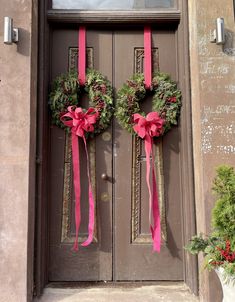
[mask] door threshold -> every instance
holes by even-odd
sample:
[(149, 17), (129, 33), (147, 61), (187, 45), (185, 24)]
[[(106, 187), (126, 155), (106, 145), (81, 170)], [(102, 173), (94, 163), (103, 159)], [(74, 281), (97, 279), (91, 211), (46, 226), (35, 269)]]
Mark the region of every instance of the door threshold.
[(71, 282), (54, 282), (49, 284), (44, 290), (42, 297), (34, 299), (34, 301), (47, 302), (121, 302), (156, 302), (160, 301), (175, 302), (199, 302), (198, 297), (191, 294), (187, 286), (182, 282), (143, 282), (138, 281), (136, 282)]
[(121, 287), (128, 288), (136, 288), (146, 286), (180, 286), (184, 285), (184, 282), (178, 281), (141, 281), (137, 280), (135, 281), (80, 281), (56, 282), (51, 282), (45, 287), (48, 288), (82, 288), (80, 289), (87, 288), (91, 288), (110, 287), (117, 288)]

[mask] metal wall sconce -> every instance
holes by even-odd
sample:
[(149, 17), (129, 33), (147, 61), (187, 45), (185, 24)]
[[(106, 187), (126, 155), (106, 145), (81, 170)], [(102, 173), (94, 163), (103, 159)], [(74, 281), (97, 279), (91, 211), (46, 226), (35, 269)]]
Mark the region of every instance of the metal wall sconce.
[(18, 28), (13, 28), (13, 19), (9, 17), (4, 17), (4, 43), (8, 45), (11, 45), (13, 42), (16, 43), (19, 41), (19, 32)]
[(210, 42), (213, 43), (217, 43), (215, 44), (221, 45), (225, 44), (225, 37), (224, 22), (224, 18), (217, 18), (216, 21), (216, 29), (213, 30), (212, 33)]

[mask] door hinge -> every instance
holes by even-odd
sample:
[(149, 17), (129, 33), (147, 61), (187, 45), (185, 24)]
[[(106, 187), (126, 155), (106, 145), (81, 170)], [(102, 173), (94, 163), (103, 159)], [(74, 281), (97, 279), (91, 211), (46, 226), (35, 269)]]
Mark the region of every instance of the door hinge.
[(33, 284), (33, 290), (32, 291), (33, 297), (36, 297), (37, 295), (37, 291), (35, 281)]
[(36, 163), (37, 165), (41, 165), (42, 164), (42, 160), (41, 157), (36, 157)]

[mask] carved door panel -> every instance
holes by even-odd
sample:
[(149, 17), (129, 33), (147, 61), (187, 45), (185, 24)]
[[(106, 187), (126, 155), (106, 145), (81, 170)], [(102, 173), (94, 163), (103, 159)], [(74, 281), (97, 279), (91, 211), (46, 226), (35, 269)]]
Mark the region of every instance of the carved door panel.
[[(182, 245), (181, 216), (181, 193), (180, 172), (179, 131), (176, 127), (170, 132), (155, 146), (156, 152), (156, 160), (157, 178), (161, 212), (163, 246), (160, 254), (153, 254), (148, 219), (148, 194), (145, 181), (145, 156), (142, 142), (120, 128), (115, 120), (112, 127), (89, 142), (89, 153), (92, 179), (96, 202), (96, 229), (94, 242), (86, 248), (80, 248), (79, 252), (75, 253), (71, 251), (75, 233), (74, 220), (74, 199), (72, 183), (71, 156), (71, 146), (70, 137), (61, 130), (52, 125), (50, 129), (51, 144), (50, 157), (50, 206), (49, 223), (50, 227), (49, 236), (49, 281), (137, 280), (183, 280)], [(117, 31), (89, 30), (87, 34), (87, 57), (89, 67), (93, 67), (106, 75), (113, 84), (114, 89), (118, 89), (134, 72), (143, 72), (143, 30), (128, 31), (124, 30)], [(51, 78), (72, 68), (77, 67), (77, 31), (69, 29), (55, 29), (52, 33)], [(175, 31), (153, 31), (153, 58), (154, 69), (170, 73), (173, 78), (177, 80), (177, 57)], [(86, 166), (85, 154), (81, 146), (81, 154), (82, 196), (82, 222), (80, 240), (85, 239), (88, 220)], [(151, 110), (151, 99), (146, 99), (141, 106), (146, 112)], [(103, 173), (109, 176), (107, 181), (100, 178)], [(85, 97), (82, 103), (83, 107), (87, 106)]]
[[(112, 131), (111, 127), (105, 132), (88, 142), (90, 161), (92, 183), (96, 205), (95, 234), (94, 242), (87, 248), (79, 247), (79, 252), (73, 252), (72, 248), (75, 237), (74, 208), (75, 199), (74, 198), (73, 187), (71, 153), (71, 138), (62, 130), (52, 125), (50, 131), (51, 142), (50, 159), (50, 196), (49, 269), (49, 281), (61, 281), (112, 280), (112, 183), (101, 179), (102, 172), (112, 177)], [(52, 43), (51, 76), (52, 79), (71, 68), (76, 68), (77, 64), (77, 30), (54, 30), (52, 34)], [(101, 72), (105, 75), (112, 81), (112, 55), (103, 51), (105, 48), (112, 52), (112, 35), (108, 32), (101, 32), (89, 31), (87, 37), (87, 61), (88, 67), (93, 67)], [(83, 242), (87, 235), (88, 215), (88, 186), (86, 170), (86, 158), (82, 141), (80, 144), (81, 186), (81, 212), (82, 218), (80, 230), (79, 242)], [(84, 107), (88, 107), (86, 95), (80, 104)]]
[[(128, 132), (121, 130), (116, 122), (114, 134), (114, 144), (115, 150), (114, 163), (115, 179), (114, 194), (115, 198), (114, 205), (114, 218), (116, 230), (115, 235), (115, 280), (183, 280), (181, 210), (181, 190), (180, 175), (179, 128), (175, 128), (162, 138), (156, 146), (156, 164), (158, 189), (160, 202), (163, 245), (160, 254), (152, 253), (152, 248), (148, 217), (148, 195), (145, 177), (146, 165), (144, 147), (140, 139), (134, 139)], [(125, 80), (129, 78), (133, 73), (143, 71), (143, 32), (124, 32), (120, 31), (115, 33), (114, 43), (115, 47), (115, 87), (119, 88)], [(152, 36), (154, 69), (169, 73), (177, 81), (177, 54), (175, 42), (175, 31), (154, 31)], [(151, 99), (146, 99), (141, 106), (146, 112), (151, 111)]]

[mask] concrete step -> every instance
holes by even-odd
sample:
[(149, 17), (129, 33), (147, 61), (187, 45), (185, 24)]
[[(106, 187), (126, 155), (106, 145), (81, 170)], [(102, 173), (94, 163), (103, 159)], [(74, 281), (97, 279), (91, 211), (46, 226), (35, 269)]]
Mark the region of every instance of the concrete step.
[(43, 295), (40, 299), (33, 300), (39, 302), (156, 302), (160, 301), (169, 302), (197, 302), (199, 301), (197, 297), (191, 294), (187, 287), (182, 283), (174, 283), (164, 282), (148, 285), (139, 282), (137, 283), (120, 283), (112, 284), (104, 283), (97, 285), (80, 286), (79, 288), (61, 288), (49, 287), (45, 288)]

